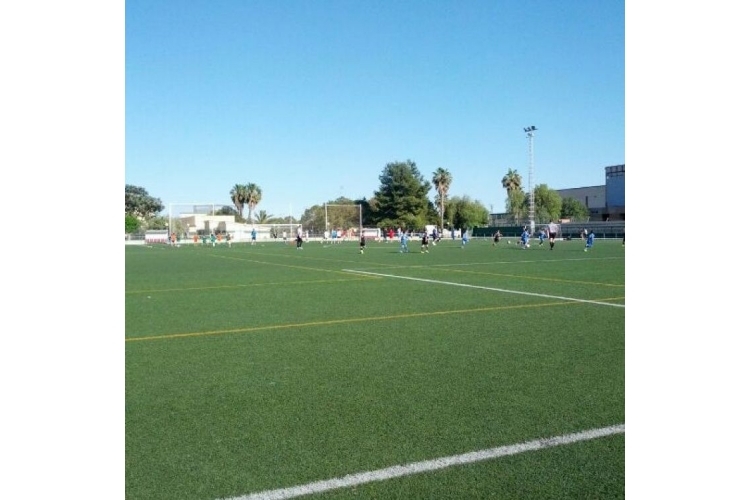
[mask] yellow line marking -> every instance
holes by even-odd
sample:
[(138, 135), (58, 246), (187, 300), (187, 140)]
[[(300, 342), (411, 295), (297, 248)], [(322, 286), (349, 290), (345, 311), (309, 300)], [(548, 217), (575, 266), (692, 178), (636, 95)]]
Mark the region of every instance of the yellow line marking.
[[(126, 342), (161, 340), (192, 337), (198, 337), (229, 334), (254, 332), (283, 329), (311, 327), (362, 322), (412, 318), (479, 312), (484, 312), (528, 308), (534, 308), (564, 305), (572, 305), (567, 300), (545, 303), (487, 307), (468, 309), (415, 313), (407, 313), (394, 315), (343, 319), (272, 325), (245, 328), (171, 334), (153, 336), (125, 338)], [(608, 301), (621, 300), (625, 297), (614, 297), (599, 300)]]
[[(361, 264), (361, 260), (351, 260), (343, 261), (339, 259), (315, 257), (308, 257), (308, 254), (303, 255), (299, 253), (291, 254), (273, 254), (251, 251), (244, 251), (243, 254), (252, 255), (261, 255), (267, 257), (278, 257), (304, 259), (306, 261), (316, 261), (329, 262), (337, 264), (344, 262), (344, 263)], [(368, 265), (387, 267), (393, 267), (392, 264), (373, 262), (368, 262)], [(358, 253), (359, 249), (357, 244), (356, 250)], [(352, 246), (353, 250), (356, 247)]]
[(342, 282), (359, 281), (363, 279), (383, 279), (378, 277), (362, 276), (361, 278), (351, 279), (314, 280), (300, 281), (276, 282), (255, 283), (251, 284), (223, 285), (197, 287), (193, 287), (166, 289), (136, 290), (124, 292), (127, 294), (155, 293), (164, 292), (172, 292), (189, 291), (202, 290), (227, 289), (249, 287), (255, 287), (279, 285), (306, 284), (331, 283)]
[(327, 269), (311, 267), (277, 263), (273, 262), (263, 261), (251, 259), (247, 259), (243, 258), (219, 255), (211, 255), (211, 257), (233, 260), (238, 260), (244, 262), (250, 262), (268, 265), (298, 269), (320, 272), (329, 273), (335, 273), (347, 275), (351, 274), (345, 272), (332, 269)]

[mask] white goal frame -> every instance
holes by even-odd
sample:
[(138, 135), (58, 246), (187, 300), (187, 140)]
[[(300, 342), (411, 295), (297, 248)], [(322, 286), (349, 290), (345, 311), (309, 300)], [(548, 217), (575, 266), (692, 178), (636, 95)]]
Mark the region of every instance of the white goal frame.
[(359, 215), (359, 224), (358, 226), (359, 234), (361, 234), (362, 228), (362, 204), (332, 204), (324, 203), (325, 219), (325, 231), (329, 232), (330, 230), (328, 218), (328, 207), (354, 207), (354, 206), (358, 207)]

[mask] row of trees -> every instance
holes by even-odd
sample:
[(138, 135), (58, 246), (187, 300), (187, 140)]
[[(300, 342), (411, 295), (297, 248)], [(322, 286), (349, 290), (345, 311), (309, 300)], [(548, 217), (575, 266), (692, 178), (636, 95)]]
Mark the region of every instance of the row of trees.
[[(219, 208), (215, 215), (233, 215), (236, 221), (269, 224), (301, 223), (306, 229), (317, 232), (358, 222), (359, 210), (356, 206), (361, 205), (363, 225), (370, 227), (398, 227), (417, 230), (431, 223), (443, 227), (465, 228), (487, 224), (489, 213), (482, 203), (467, 196), (448, 196), (453, 179), (450, 172), (443, 168), (435, 169), (429, 181), (425, 179), (413, 161), (387, 163), (379, 176), (380, 186), (371, 198), (355, 200), (343, 197), (328, 201), (327, 205), (352, 205), (352, 211), (337, 210), (325, 215), (325, 203), (308, 207), (298, 222), (290, 217), (275, 217), (263, 210), (254, 213), (262, 198), (262, 189), (256, 183), (236, 184), (229, 193), (232, 204)], [(165, 208), (160, 199), (150, 196), (143, 187), (125, 185), (126, 232), (142, 229), (166, 229), (167, 223), (164, 217), (157, 215)], [(536, 220), (542, 222), (564, 218), (575, 220), (587, 220), (589, 210), (579, 201), (572, 198), (562, 198), (545, 184), (534, 186)], [(522, 178), (517, 170), (509, 169), (501, 182), (507, 194), (506, 210), (518, 224), (528, 219), (530, 196), (522, 187)], [(428, 194), (432, 187), (436, 193), (434, 201), (429, 199)], [(243, 217), (245, 207), (249, 207), (247, 217)], [(327, 219), (330, 228), (324, 227)]]
[[(588, 220), (589, 214), (588, 208), (577, 199), (569, 197), (563, 199), (556, 191), (551, 189), (545, 184), (541, 184), (534, 187), (535, 213), (536, 222), (546, 222), (550, 220), (568, 219), (581, 221)], [(502, 185), (506, 192), (506, 213), (511, 214), (516, 224), (529, 218), (530, 194), (522, 190), (522, 178), (517, 170), (510, 169), (502, 179)]]
[[(387, 164), (379, 176), (380, 187), (369, 200), (365, 198), (354, 200), (343, 197), (310, 207), (303, 213), (300, 222), (304, 227), (315, 232), (321, 232), (327, 229), (351, 226), (353, 221), (358, 222), (359, 212), (361, 207), (363, 226), (370, 227), (411, 229), (418, 230), (429, 224), (460, 228), (466, 228), (476, 225), (486, 225), (489, 215), (487, 209), (478, 201), (467, 197), (447, 197), (453, 176), (445, 169), (439, 168), (432, 174), (431, 181), (426, 180), (419, 170), (415, 162), (408, 160), (404, 162), (395, 162)], [(433, 203), (428, 196), (431, 187), (435, 188), (437, 194)], [(352, 211), (339, 207), (342, 205), (352, 205)], [(326, 204), (336, 206), (326, 212)]]

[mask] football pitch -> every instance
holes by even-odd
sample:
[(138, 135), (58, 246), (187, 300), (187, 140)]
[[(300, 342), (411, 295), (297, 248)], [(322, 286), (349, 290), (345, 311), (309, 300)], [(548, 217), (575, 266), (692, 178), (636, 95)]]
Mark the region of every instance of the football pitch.
[(211, 246), (127, 246), (125, 253), (125, 423), (125, 482), (127, 499), (200, 499), (343, 498), (420, 499), (437, 498), (594, 499), (625, 498), (625, 249), (620, 240), (598, 241), (587, 253), (581, 240), (559, 241), (553, 250), (532, 240), (531, 248), (476, 238), (463, 247), (460, 240), (443, 240), (423, 254), (416, 239), (403, 254), (398, 243), (370, 242), (362, 255), (356, 241), (332, 245), (306, 241), (301, 251), (280, 241)]

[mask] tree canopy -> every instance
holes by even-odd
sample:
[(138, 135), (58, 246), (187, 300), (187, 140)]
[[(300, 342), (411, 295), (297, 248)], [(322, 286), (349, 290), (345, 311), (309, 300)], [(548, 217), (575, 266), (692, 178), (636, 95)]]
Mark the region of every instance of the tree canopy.
[(483, 226), (487, 225), (489, 217), (489, 212), (483, 204), (478, 200), (473, 200), (468, 196), (465, 195), (461, 197), (455, 196), (450, 198), (446, 203), (446, 213), (451, 226), (456, 228), (465, 229), (476, 226)]
[(518, 171), (514, 169), (509, 169), (506, 174), (502, 179), (502, 185), (508, 195), (513, 191), (521, 190), (522, 186), (522, 178)]
[(574, 221), (588, 221), (590, 216), (589, 209), (580, 201), (571, 197), (562, 198), (561, 218), (565, 218)]
[[(541, 184), (534, 187), (535, 210), (537, 221), (546, 222), (552, 220), (557, 220), (561, 217), (562, 202), (562, 198), (556, 191), (551, 189), (545, 184)], [(528, 207), (528, 196), (526, 202)]]
[(132, 215), (140, 219), (148, 219), (153, 217), (165, 208), (160, 199), (150, 196), (146, 190), (142, 187), (126, 184), (125, 187), (125, 213)]
[(240, 220), (243, 220), (243, 213), (245, 205), (248, 205), (249, 209), (247, 221), (253, 221), (253, 212), (262, 199), (262, 190), (256, 183), (249, 183), (247, 184), (236, 184), (230, 191), (230, 197), (237, 210)]
[(421, 229), (427, 224), (430, 202), (427, 195), (430, 189), (430, 182), (425, 180), (419, 171), (415, 162), (408, 160), (404, 162), (396, 162), (388, 163), (379, 177), (381, 187), (374, 194), (372, 212), (374, 222), (382, 227), (401, 227), (405, 229)]

